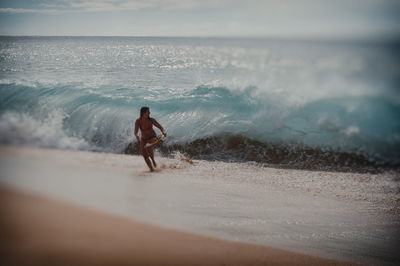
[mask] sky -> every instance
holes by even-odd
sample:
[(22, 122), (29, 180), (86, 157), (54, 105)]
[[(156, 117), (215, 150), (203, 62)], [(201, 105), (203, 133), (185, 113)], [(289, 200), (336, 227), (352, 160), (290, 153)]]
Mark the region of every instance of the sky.
[(304, 38), (388, 38), (400, 36), (400, 0), (218, 0), (83, 0), (0, 0), (0, 35), (34, 35), (57, 36), (189, 36), (212, 37), (253, 37)]

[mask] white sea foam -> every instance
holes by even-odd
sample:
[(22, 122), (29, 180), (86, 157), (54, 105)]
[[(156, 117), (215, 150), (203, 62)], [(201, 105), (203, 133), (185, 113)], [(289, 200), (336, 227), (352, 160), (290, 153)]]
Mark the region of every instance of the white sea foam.
[(68, 149), (89, 149), (89, 144), (85, 141), (76, 137), (68, 136), (63, 129), (63, 121), (67, 116), (66, 114), (60, 111), (52, 111), (45, 119), (40, 120), (28, 115), (15, 112), (9, 112), (5, 113), (0, 116), (0, 143), (7, 144), (13, 144), (55, 148)]
[(359, 127), (355, 126), (349, 126), (349, 127), (344, 130), (346, 131), (344, 131), (346, 135), (350, 136), (359, 134), (360, 132), (360, 131)]

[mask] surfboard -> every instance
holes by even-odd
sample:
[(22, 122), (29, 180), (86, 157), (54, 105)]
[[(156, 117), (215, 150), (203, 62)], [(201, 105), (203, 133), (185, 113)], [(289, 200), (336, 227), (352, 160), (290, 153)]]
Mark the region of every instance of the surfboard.
[(147, 148), (151, 147), (155, 145), (161, 141), (165, 140), (166, 137), (164, 135), (160, 135), (158, 136), (157, 136), (155, 140), (153, 142), (149, 143), (148, 142), (145, 146), (145, 148)]

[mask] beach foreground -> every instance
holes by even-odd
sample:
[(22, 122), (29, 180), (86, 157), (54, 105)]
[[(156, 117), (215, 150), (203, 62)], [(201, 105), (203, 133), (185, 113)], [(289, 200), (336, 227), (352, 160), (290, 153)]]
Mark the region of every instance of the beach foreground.
[(233, 242), (162, 228), (124, 218), (113, 216), (54, 200), (1, 187), (0, 191), (1, 213), (1, 237), (2, 265), (344, 265), (344, 263), (263, 246)]
[(149, 173), (142, 157), (83, 151), (43, 149), (11, 146), (0, 146), (1, 259), (8, 259), (9, 264), (66, 265), (88, 264), (171, 265), (286, 265), (295, 264), (316, 265), (339, 264), (343, 261), (368, 264), (395, 265), (400, 261), (396, 246), (399, 234), (399, 181), (397, 173), (379, 174), (356, 174), (332, 172), (317, 172), (267, 168), (252, 164), (245, 164), (199, 161), (192, 161), (179, 154), (174, 158), (165, 158), (155, 155), (161, 172)]

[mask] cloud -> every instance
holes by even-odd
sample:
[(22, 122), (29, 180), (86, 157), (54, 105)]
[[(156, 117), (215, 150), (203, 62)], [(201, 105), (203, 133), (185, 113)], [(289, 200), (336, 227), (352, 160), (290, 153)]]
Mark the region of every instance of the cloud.
[(179, 0), (102, 0), (59, 0), (57, 1), (40, 3), (38, 8), (29, 9), (25, 8), (0, 8), (0, 13), (53, 13), (76, 12), (89, 12), (112, 11), (134, 10), (147, 9), (178, 9), (201, 8), (224, 6), (224, 4), (232, 3), (232, 0), (221, 0), (223, 1), (207, 0), (200, 1), (192, 0), (183, 1)]
[(53, 9), (33, 9), (15, 8), (0, 8), (0, 13), (9, 13), (13, 14), (22, 13), (55, 13), (60, 11)]
[[(3, 17), (2, 26), (8, 32), (12, 29), (28, 34), (27, 28), (31, 30), (30, 34), (36, 34), (44, 28), (57, 28), (57, 34), (77, 34), (82, 31), (80, 26), (72, 28), (76, 21), (80, 21), (81, 25), (92, 25), (86, 34), (99, 31), (99, 34), (107, 34), (111, 24), (124, 30), (123, 35), (183, 35), (187, 36), (200, 35), (255, 36), (290, 37), (355, 38), (369, 36), (376, 38), (383, 36), (396, 36), (400, 34), (398, 29), (400, 5), (399, 0), (337, 0), (333, 1), (317, 0), (201, 0), (36, 0), (18, 3), (18, 9), (14, 2), (0, 3), (0, 15), (7, 13), (12, 15)], [(60, 33), (68, 27), (71, 31)], [(19, 13), (23, 16), (11, 16)], [(164, 29), (156, 25), (165, 25)], [(45, 14), (39, 17), (34, 14)], [(147, 32), (142, 31), (146, 28)]]

